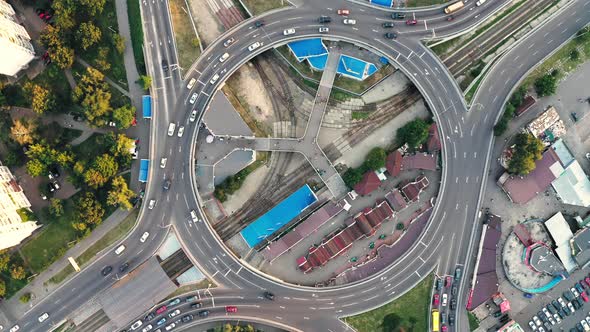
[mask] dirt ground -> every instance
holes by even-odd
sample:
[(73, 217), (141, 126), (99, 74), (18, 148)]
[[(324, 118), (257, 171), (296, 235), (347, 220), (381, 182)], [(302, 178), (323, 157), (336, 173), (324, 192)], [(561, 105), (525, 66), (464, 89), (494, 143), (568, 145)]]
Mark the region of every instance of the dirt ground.
[(247, 108), (254, 117), (260, 121), (265, 122), (273, 117), (273, 109), (269, 93), (265, 88), (259, 75), (249, 62), (246, 66), (242, 66), (228, 81), (228, 84), (238, 96), (243, 106)]
[(188, 0), (193, 13), (199, 35), (204, 48), (224, 32), (224, 29), (217, 17), (208, 5), (206, 0)]

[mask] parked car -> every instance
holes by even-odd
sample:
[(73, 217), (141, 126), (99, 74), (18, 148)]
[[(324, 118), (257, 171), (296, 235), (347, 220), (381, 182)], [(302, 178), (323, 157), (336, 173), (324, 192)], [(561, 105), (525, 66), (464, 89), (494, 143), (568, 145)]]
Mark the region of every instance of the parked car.
[(575, 298), (579, 297), (579, 294), (576, 288), (575, 287), (571, 287), (573, 288), (570, 288), (571, 294), (572, 292)]
[(201, 317), (207, 317), (209, 315), (210, 311), (208, 310), (201, 310), (203, 311), (199, 311), (198, 315)]
[(120, 266), (119, 269), (120, 273), (122, 273), (126, 271), (130, 265), (130, 263), (128, 262), (126, 262)]
[(575, 289), (579, 292), (577, 293), (582, 293), (584, 292), (584, 288), (579, 284), (581, 283), (576, 283), (575, 285)]
[(177, 309), (173, 311), (168, 314), (169, 317), (172, 318), (178, 315), (179, 313), (180, 315), (180, 311), (181, 310)]
[(162, 317), (159, 321), (158, 319), (157, 326), (163, 325), (167, 320), (166, 317)]
[(176, 298), (172, 300), (168, 303), (168, 307), (174, 306), (180, 303), (181, 301), (181, 299), (180, 298)]
[(441, 279), (440, 278), (436, 278), (436, 280), (435, 287), (437, 291), (441, 290), (442, 288), (442, 284), (443, 284)]
[(451, 286), (453, 281), (453, 278), (451, 276), (447, 276), (445, 280), (445, 287), (447, 287), (447, 288)]
[(168, 308), (164, 305), (156, 309), (156, 314), (158, 315), (164, 313), (167, 309)]
[(200, 302), (195, 302), (197, 303), (192, 303), (191, 306), (192, 309), (200, 308), (202, 307), (202, 303)]
[(535, 315), (534, 317), (533, 315), (533, 320), (536, 326), (540, 327), (542, 324), (541, 320)]
[(432, 306), (434, 307), (438, 307), (440, 303), (440, 295), (438, 294), (434, 294), (433, 297)]
[(442, 296), (442, 305), (444, 308), (447, 304), (448, 296), (445, 292)]
[(193, 316), (192, 314), (188, 314), (182, 317), (182, 322), (185, 323), (193, 320)]
[(455, 310), (456, 308), (457, 300), (453, 298), (452, 300), (451, 298), (451, 301), (450, 306), (451, 310)]

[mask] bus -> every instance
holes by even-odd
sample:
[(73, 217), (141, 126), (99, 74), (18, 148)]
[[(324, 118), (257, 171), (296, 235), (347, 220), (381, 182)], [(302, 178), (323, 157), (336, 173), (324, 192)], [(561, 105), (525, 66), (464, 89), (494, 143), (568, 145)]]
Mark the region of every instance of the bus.
[(450, 14), (464, 7), (464, 3), (463, 1), (459, 1), (457, 2), (452, 4), (445, 8), (444, 11), (446, 14)]
[(440, 323), (439, 322), (440, 314), (438, 310), (436, 309), (432, 309), (432, 332), (438, 332)]

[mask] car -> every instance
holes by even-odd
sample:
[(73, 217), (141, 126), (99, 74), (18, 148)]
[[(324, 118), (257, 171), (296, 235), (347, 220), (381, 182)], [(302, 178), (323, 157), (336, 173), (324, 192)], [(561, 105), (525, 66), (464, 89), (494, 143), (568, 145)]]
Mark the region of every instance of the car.
[(572, 292), (575, 298), (579, 297), (579, 293), (575, 287), (571, 287), (573, 288), (570, 288), (571, 294)]
[(570, 302), (571, 303), (567, 303), (567, 306), (569, 310), (573, 313), (575, 313), (575, 309), (572, 303)]
[(451, 276), (447, 276), (445, 279), (445, 287), (451, 287), (451, 286), (453, 282), (453, 280)]
[(199, 311), (198, 314), (201, 317), (207, 317), (209, 315), (210, 311), (208, 310), (201, 310), (203, 311)]
[(386, 39), (395, 39), (397, 38), (397, 34), (390, 32), (387, 33), (385, 33), (384, 36)]
[(586, 322), (589, 324), (590, 324), (590, 313), (589, 315), (585, 317)]
[(555, 325), (556, 323), (556, 321), (552, 318), (554, 317), (548, 317), (548, 319), (551, 325)]
[(131, 329), (131, 330), (135, 330), (140, 327), (143, 323), (142, 320), (140, 320), (136, 321), (136, 322), (132, 324)]
[(441, 332), (448, 332), (448, 327), (446, 325), (442, 325), (441, 328)]
[(11, 332), (15, 332), (20, 330), (20, 326), (19, 325), (15, 325), (8, 331)]
[(221, 62), (222, 63), (228, 59), (230, 55), (228, 54), (230, 53), (225, 52), (227, 53), (224, 53), (221, 57), (220, 55), (219, 62)]
[(394, 22), (384, 22), (383, 24), (382, 22), (382, 27), (385, 28), (393, 28), (395, 26)]
[(147, 332), (149, 331), (154, 327), (150, 324), (148, 325), (147, 326), (143, 328), (142, 332)]
[(537, 327), (533, 321), (529, 321), (528, 324), (529, 326), (533, 331), (537, 329)]
[(451, 15), (447, 17), (447, 21), (453, 21), (454, 19), (454, 17), (455, 16)]
[(248, 45), (248, 50), (251, 52), (255, 50), (263, 45), (261, 42), (256, 42), (254, 43), (249, 46)]
[(350, 10), (348, 9), (338, 9), (337, 12), (338, 15), (346, 16), (350, 15)]
[(575, 284), (575, 288), (578, 292), (579, 293), (583, 293), (584, 291), (584, 289), (579, 282)]
[(216, 83), (220, 76), (218, 75), (220, 74), (215, 74), (209, 82), (212, 85)]
[(48, 171), (48, 178), (51, 180), (55, 179), (60, 177), (60, 173), (59, 173), (57, 168), (54, 167)]
[(547, 322), (547, 318), (543, 313), (542, 311), (538, 311), (537, 314), (537, 316), (542, 320), (540, 321)]
[(534, 295), (530, 293), (525, 293), (527, 292), (523, 293), (523, 295), (525, 298), (529, 298), (530, 299), (534, 297)]
[(173, 311), (168, 314), (169, 317), (172, 318), (178, 315), (179, 313), (180, 315), (180, 311), (181, 310), (177, 309)]
[(590, 326), (585, 320), (581, 320), (583, 321), (580, 321), (580, 323), (584, 329), (584, 331), (590, 331)]
[(180, 126), (178, 130), (177, 137), (180, 137), (178, 138), (182, 137), (184, 132), (185, 128), (184, 126)]
[(556, 313), (557, 312), (556, 310), (551, 303), (550, 303), (546, 305), (546, 308), (552, 315)]
[(223, 43), (223, 46), (227, 48), (228, 47), (233, 44), (235, 40), (234, 38), (231, 38), (227, 40)]
[(570, 291), (564, 291), (563, 293), (563, 297), (568, 301), (572, 301), (574, 298), (574, 294)]
[(415, 19), (411, 19), (406, 21), (406, 25), (415, 25), (419, 22)]
[(583, 293), (580, 293), (580, 296), (584, 302), (588, 302), (589, 300), (588, 296), (585, 292), (581, 292)]
[(168, 129), (168, 136), (173, 136), (176, 128), (176, 124), (174, 123), (170, 123)]
[(565, 307), (563, 307), (562, 310), (563, 310), (565, 315), (568, 316), (570, 316), (572, 312), (571, 312), (567, 306)]
[(331, 17), (323, 15), (319, 17), (318, 22), (322, 24), (329, 23), (331, 22)]
[(171, 181), (169, 179), (165, 179), (167, 180), (164, 180), (163, 185), (163, 189), (165, 190), (169, 190), (171, 185)]
[(579, 282), (579, 283), (582, 287), (585, 290), (589, 288), (589, 286), (585, 279), (581, 279)]
[(196, 78), (192, 78), (189, 80), (189, 84), (188, 82), (187, 87), (189, 90), (192, 89), (197, 81)]
[(440, 324), (446, 324), (447, 320), (446, 315), (443, 313), (444, 314), (440, 315)]
[(391, 14), (391, 18), (394, 19), (405, 19), (406, 16), (405, 13), (397, 12), (395, 12)]
[(577, 310), (582, 308), (584, 304), (580, 298), (578, 298), (573, 301), (572, 302), (572, 303)]
[(176, 323), (172, 323), (164, 328), (166, 329), (164, 330), (169, 331), (175, 328), (176, 327)]
[(157, 324), (157, 326), (163, 325), (167, 320), (167, 318), (166, 317), (162, 317), (156, 324)]
[(502, 316), (502, 312), (500, 311), (495, 312), (493, 313), (493, 317), (497, 318), (501, 316)]
[(182, 317), (182, 322), (185, 323), (191, 321), (192, 321), (194, 316), (191, 314), (187, 314)]
[(356, 24), (356, 20), (354, 19), (343, 19), (343, 24), (348, 25), (354, 25)]
[(164, 305), (162, 306), (157, 309), (156, 308), (156, 313), (157, 315), (161, 314), (167, 310), (167, 307)]
[(197, 110), (192, 110), (190, 116), (189, 115), (189, 120), (190, 122), (194, 122), (196, 120)]
[(283, 35), (286, 36), (295, 34), (296, 32), (295, 28), (289, 28), (291, 29), (287, 29), (283, 31)]
[(449, 314), (448, 318), (449, 326), (454, 326), (455, 318), (453, 314)]
[(438, 294), (434, 294), (433, 297), (432, 306), (434, 307), (438, 307), (440, 303), (440, 295)]
[(161, 158), (160, 167), (161, 169), (162, 167), (162, 169), (166, 167), (167, 162), (167, 158)]
[(582, 323), (577, 323), (576, 326), (577, 331), (582, 332), (584, 332), (584, 329), (582, 325), (580, 324)]
[(442, 289), (443, 284), (441, 279), (440, 278), (436, 278), (435, 287), (436, 290), (438, 291)]
[(194, 104), (198, 96), (198, 93), (193, 93), (190, 99), (189, 98), (189, 103), (192, 104)]
[(548, 308), (543, 307), (542, 310), (543, 314), (547, 317), (550, 318), (548, 317), (552, 317), (551, 316), (550, 312), (546, 309)]
[(264, 293), (264, 297), (269, 300), (273, 301), (275, 299), (275, 295), (272, 293), (268, 291), (265, 291)]
[(149, 321), (155, 318), (156, 314), (152, 312), (150, 312), (144, 319), (145, 321)]
[(557, 300), (553, 300), (551, 303), (553, 307), (557, 310), (558, 310), (562, 307), (561, 306)]
[(46, 312), (44, 313), (40, 316), (38, 317), (38, 321), (41, 322), (45, 321), (49, 316), (50, 315)]
[(102, 269), (101, 273), (104, 277), (105, 276), (109, 275), (112, 271), (112, 266), (106, 266), (106, 267)]
[(454, 275), (454, 280), (456, 281), (460, 280), (462, 275), (462, 271), (461, 267), (457, 267), (455, 270)]
[(563, 307), (561, 308), (566, 307), (566, 304), (564, 300), (562, 300), (564, 299), (560, 297), (557, 299), (558, 303)]
[(535, 315), (536, 316), (532, 316), (534, 317), (532, 318), (536, 326), (538, 326), (538, 327), (542, 325), (542, 323), (540, 319)]
[(239, 309), (235, 306), (225, 306), (225, 311), (228, 313), (236, 313), (238, 310)]
[(255, 20), (254, 26), (257, 28), (261, 27), (265, 25), (264, 21), (260, 20), (256, 21)]
[(151, 199), (148, 205), (148, 209), (150, 209), (150, 210), (154, 208), (156, 204), (156, 200), (155, 199)]
[(584, 282), (585, 280), (585, 282), (590, 288), (590, 277), (585, 277)]
[(199, 298), (196, 296), (189, 296), (185, 298), (185, 302), (187, 303), (191, 303), (197, 300)]
[(163, 59), (162, 62), (162, 68), (164, 72), (167, 72), (169, 68), (168, 63), (166, 59)]
[(451, 301), (450, 306), (451, 310), (455, 310), (456, 308), (457, 300), (453, 298)]
[(444, 308), (447, 304), (448, 300), (448, 296), (445, 292), (442, 296), (442, 305)]
[(126, 262), (119, 267), (119, 271), (122, 273), (127, 270), (130, 265), (130, 263), (128, 262)]
[(121, 253), (125, 251), (126, 247), (125, 245), (121, 245), (115, 250), (115, 254), (118, 255), (122, 254)]
[(47, 187), (49, 191), (50, 192), (54, 192), (56, 190), (54, 186), (53, 187), (53, 183), (49, 183), (48, 182)]
[(321, 27), (318, 29), (319, 33), (327, 33), (329, 32), (329, 28), (327, 27)]
[(194, 302), (196, 303), (192, 303), (190, 307), (193, 309), (197, 309), (202, 307), (202, 303), (200, 302)]
[(176, 298), (172, 300), (171, 300), (168, 304), (169, 307), (177, 305), (181, 302), (181, 299), (180, 298)]
[(554, 320), (559, 324), (560, 322), (561, 324), (561, 320), (562, 320), (560, 316), (556, 313), (554, 314), (553, 315)]
[(451, 292), (452, 295), (456, 295), (457, 293), (457, 286), (455, 285), (453, 285)]
[(191, 210), (190, 213), (191, 218), (193, 222), (197, 222), (198, 220), (198, 216), (195, 210)]

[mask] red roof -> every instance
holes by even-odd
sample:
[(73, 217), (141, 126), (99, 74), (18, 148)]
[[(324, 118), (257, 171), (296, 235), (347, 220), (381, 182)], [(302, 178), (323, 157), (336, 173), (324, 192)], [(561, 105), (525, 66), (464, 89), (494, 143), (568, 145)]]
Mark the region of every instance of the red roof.
[(535, 103), (536, 102), (535, 98), (529, 95), (527, 95), (524, 99), (521, 105), (515, 110), (515, 114), (518, 116), (522, 115), (524, 113), (530, 109)]
[(395, 211), (400, 211), (407, 206), (405, 199), (403, 197), (398, 189), (393, 189), (393, 190), (385, 195), (385, 198), (387, 201)]
[(432, 171), (436, 170), (436, 158), (434, 155), (423, 153), (418, 153), (413, 155), (407, 155), (403, 157), (402, 166), (402, 170), (418, 169), (427, 170), (432, 170)]
[(423, 189), (425, 189), (429, 184), (428, 179), (423, 175), (417, 177), (415, 181), (410, 183), (406, 184), (401, 190), (410, 202), (418, 200), (419, 196)]
[(436, 123), (434, 123), (430, 126), (429, 131), (429, 136), (427, 142), (427, 149), (430, 153), (434, 153), (440, 151), (441, 149), (441, 144), (438, 129)]
[(359, 195), (363, 196), (367, 195), (375, 190), (380, 186), (381, 182), (377, 174), (373, 171), (369, 171), (363, 175), (363, 179), (359, 183), (355, 185), (354, 189)]
[(396, 150), (388, 155), (386, 159), (386, 168), (390, 175), (393, 176), (397, 176), (400, 174), (402, 165), (402, 161), (403, 157), (400, 151)]

